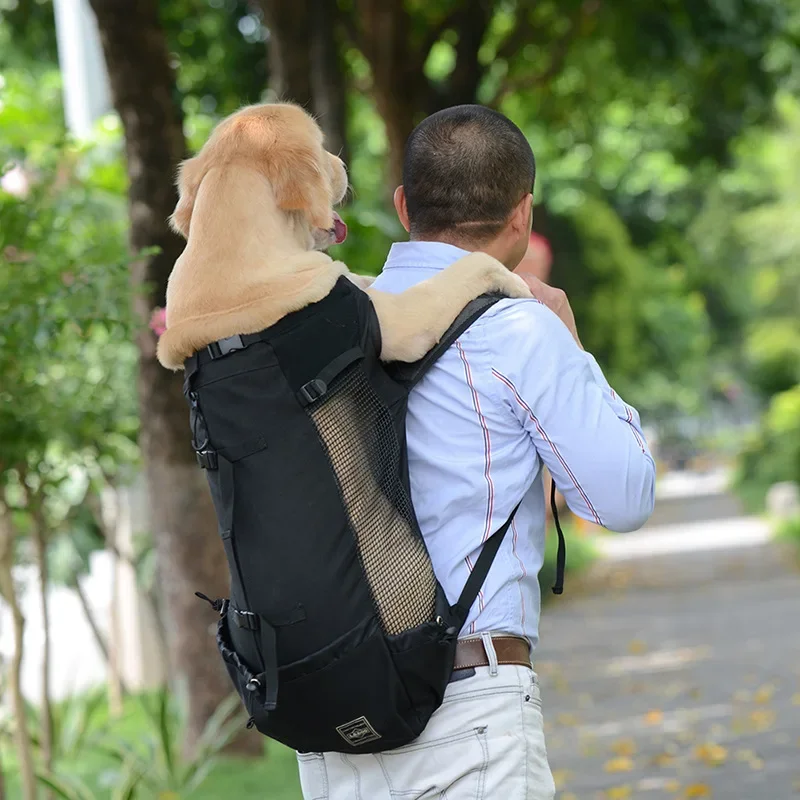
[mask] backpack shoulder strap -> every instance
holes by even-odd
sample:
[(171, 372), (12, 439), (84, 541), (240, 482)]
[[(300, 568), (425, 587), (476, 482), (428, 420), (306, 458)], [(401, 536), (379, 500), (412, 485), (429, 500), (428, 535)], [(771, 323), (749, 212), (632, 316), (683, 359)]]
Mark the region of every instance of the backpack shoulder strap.
[(450, 327), (443, 335), (437, 344), (420, 359), (414, 363), (395, 362), (388, 366), (391, 374), (394, 379), (406, 385), (409, 390), (415, 386), (445, 351), (485, 312), (499, 300), (505, 299), (505, 295), (492, 293), (481, 295), (473, 300), (464, 307)]

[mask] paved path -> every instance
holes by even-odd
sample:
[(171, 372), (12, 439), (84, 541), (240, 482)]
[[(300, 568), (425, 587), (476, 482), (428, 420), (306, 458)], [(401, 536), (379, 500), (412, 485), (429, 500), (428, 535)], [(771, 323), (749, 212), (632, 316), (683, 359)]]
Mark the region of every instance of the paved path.
[[(567, 586), (566, 594), (547, 605), (543, 616), (537, 666), (542, 683), (550, 758), (562, 800), (609, 800), (708, 797), (718, 800), (789, 800), (800, 797), (800, 574), (786, 553), (765, 542), (764, 524), (757, 520), (724, 521), (649, 530), (612, 543), (606, 550), (611, 557), (580, 585)], [(646, 536), (651, 536), (657, 555), (647, 555)], [(721, 546), (726, 528), (730, 534), (730, 547)]]

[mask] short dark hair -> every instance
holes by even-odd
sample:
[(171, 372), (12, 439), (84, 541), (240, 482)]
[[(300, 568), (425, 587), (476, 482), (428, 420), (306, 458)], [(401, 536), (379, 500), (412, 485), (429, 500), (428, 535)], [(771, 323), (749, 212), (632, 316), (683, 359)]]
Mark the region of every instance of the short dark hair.
[(535, 179), (535, 160), (531, 147), (520, 129), (504, 115), (480, 105), (459, 105), (436, 112), (422, 121), (412, 132), (406, 144), (403, 167), (403, 182), (412, 237), (438, 235), (452, 231), (461, 238), (480, 243), (496, 236), (507, 222), (515, 207), (526, 194), (532, 192)]

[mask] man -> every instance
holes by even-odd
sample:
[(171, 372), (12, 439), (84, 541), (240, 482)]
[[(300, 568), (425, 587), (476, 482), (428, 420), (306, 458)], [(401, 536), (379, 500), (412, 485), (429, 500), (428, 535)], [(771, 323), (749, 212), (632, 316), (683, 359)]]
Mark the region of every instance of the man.
[[(414, 798), (552, 800), (555, 790), (546, 755), (540, 694), (531, 656), (538, 640), (540, 593), (537, 577), (545, 554), (545, 504), (541, 473), (545, 464), (574, 513), (617, 531), (635, 530), (645, 522), (653, 508), (655, 470), (634, 409), (624, 403), (608, 385), (594, 359), (582, 349), (567, 296), (528, 275), (536, 300), (501, 300), (475, 322), (439, 360), (410, 396), (407, 431), (412, 500), (436, 573), (451, 602), (455, 602), (487, 538), (504, 523), (520, 500), (521, 505), (461, 634), (455, 672), (444, 701), (421, 736), (412, 745), (378, 755), (324, 757), (330, 800)], [(395, 244), (374, 287), (397, 293), (435, 274), (469, 251), (486, 251), (514, 270), (528, 250), (535, 159), (522, 133), (505, 117), (481, 106), (452, 107), (427, 118), (413, 131), (407, 143), (402, 184), (395, 193), (395, 208), (411, 242)]]

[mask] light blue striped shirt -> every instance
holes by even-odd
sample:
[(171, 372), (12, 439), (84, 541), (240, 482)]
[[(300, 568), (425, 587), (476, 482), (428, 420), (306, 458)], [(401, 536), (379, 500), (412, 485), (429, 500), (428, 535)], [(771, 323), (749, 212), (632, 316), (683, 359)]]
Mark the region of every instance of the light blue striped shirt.
[[(526, 636), (535, 647), (539, 637), (540, 591), (537, 576), (544, 559), (545, 513), (542, 466), (546, 465), (573, 513), (617, 532), (638, 529), (653, 512), (655, 469), (636, 410), (622, 401), (610, 388), (594, 358), (579, 348), (560, 318), (537, 300), (501, 300), (473, 324), (433, 367), (411, 394), (406, 422), (412, 501), (438, 578), (452, 603), (457, 600), (484, 542), (505, 520), (519, 500), (523, 501), (461, 635), (491, 631)], [(467, 253), (451, 245), (427, 241), (393, 244), (383, 271), (372, 286), (385, 292), (399, 292), (437, 273)]]

